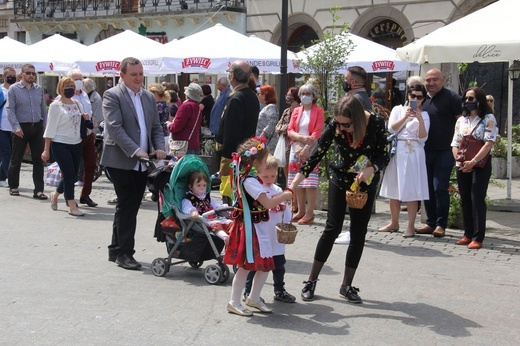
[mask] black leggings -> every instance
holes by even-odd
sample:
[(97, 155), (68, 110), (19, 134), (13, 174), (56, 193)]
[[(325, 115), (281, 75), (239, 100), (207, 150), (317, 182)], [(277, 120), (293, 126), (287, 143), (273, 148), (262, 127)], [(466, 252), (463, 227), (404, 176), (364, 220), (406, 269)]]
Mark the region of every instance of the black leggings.
[[(335, 240), (341, 232), (346, 212), (346, 190), (343, 185), (334, 180), (330, 180), (328, 194), (328, 209), (326, 225), (324, 230), (317, 244), (314, 259), (319, 262), (326, 262), (332, 249)], [(372, 182), (368, 187), (368, 200), (365, 206), (361, 209), (355, 209), (349, 208), (350, 222), (350, 242), (346, 256), (345, 265), (350, 268), (357, 268), (363, 252), (368, 223), (370, 219), (373, 204), (375, 200), (376, 192), (379, 179), (379, 174), (375, 174)]]

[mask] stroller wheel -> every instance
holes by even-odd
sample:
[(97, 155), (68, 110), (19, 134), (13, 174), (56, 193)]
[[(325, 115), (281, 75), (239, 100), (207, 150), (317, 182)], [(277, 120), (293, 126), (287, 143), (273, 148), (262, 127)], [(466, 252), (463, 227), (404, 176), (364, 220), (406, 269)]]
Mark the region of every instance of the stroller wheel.
[(210, 284), (215, 285), (213, 284), (217, 284), (221, 281), (222, 275), (222, 271), (220, 267), (212, 264), (206, 267), (204, 273), (206, 281)]
[(168, 261), (167, 261), (163, 258), (158, 258), (154, 259), (151, 265), (151, 269), (154, 275), (158, 277), (164, 277), (169, 270), (170, 265)]
[(201, 267), (204, 262), (202, 261), (190, 261), (189, 264), (192, 268), (197, 269)]
[(228, 266), (224, 264), (223, 263), (220, 267), (222, 272), (222, 276), (220, 280), (220, 283), (224, 283), (229, 279), (230, 275), (230, 271)]

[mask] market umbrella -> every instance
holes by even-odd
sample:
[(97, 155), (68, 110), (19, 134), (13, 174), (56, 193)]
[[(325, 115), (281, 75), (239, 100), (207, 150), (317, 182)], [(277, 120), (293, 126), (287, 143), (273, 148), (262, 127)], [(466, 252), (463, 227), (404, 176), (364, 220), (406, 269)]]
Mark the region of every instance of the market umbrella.
[(82, 57), (88, 47), (76, 41), (69, 39), (58, 34), (55, 34), (49, 37), (31, 45), (29, 47), (33, 54), (31, 54), (33, 61), (46, 67), (40, 71), (49, 72), (61, 73), (66, 72), (74, 68), (74, 62)]
[(12, 39), (6, 36), (0, 40), (0, 50), (3, 54), (0, 54), (0, 67), (2, 70), (6, 67), (13, 67), (16, 71), (20, 71), (23, 65), (27, 63), (34, 64), (37, 71), (41, 71), (47, 67), (45, 64), (36, 66), (32, 60), (32, 50), (25, 44), (18, 41)]

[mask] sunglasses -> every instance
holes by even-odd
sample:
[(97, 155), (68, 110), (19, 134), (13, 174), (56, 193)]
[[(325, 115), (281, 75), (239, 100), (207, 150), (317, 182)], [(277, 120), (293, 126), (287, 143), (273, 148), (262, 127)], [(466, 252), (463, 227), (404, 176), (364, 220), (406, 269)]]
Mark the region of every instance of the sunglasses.
[(410, 98), (419, 100), (423, 100), (424, 98), (424, 96), (420, 95), (412, 94), (414, 93), (409, 93)]
[(347, 129), (351, 127), (352, 125), (352, 123), (341, 123), (335, 120), (333, 121), (338, 125)]
[(488, 99), (487, 98), (487, 102), (492, 103), (494, 102), (494, 100)]
[(24, 74), (29, 75), (36, 76), (36, 72), (24, 72)]
[(471, 96), (467, 97), (464, 97), (464, 101), (474, 102), (476, 100), (475, 97)]

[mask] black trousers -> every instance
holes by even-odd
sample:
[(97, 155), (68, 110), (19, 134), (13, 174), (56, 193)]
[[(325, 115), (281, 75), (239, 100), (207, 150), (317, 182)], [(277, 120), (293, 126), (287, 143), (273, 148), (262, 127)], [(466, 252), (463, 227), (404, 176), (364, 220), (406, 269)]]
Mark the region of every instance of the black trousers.
[(109, 250), (113, 255), (123, 255), (121, 254), (134, 255), (134, 251), (137, 216), (146, 187), (147, 175), (146, 171), (142, 172), (106, 167), (107, 170), (112, 180), (117, 197), (116, 211), (114, 216), (112, 240)]
[(485, 236), (486, 218), (487, 207), (485, 201), (489, 182), (491, 175), (491, 158), (484, 168), (475, 168), (469, 173), (464, 173), (461, 171), (457, 171), (457, 177), (459, 192), (461, 199), (462, 210), (464, 229), (464, 235), (471, 239), (479, 242), (483, 242)]
[(44, 130), (42, 121), (35, 123), (20, 123), (21, 130), (23, 131), (23, 137), (21, 138), (12, 133), (12, 151), (8, 171), (8, 181), (10, 189), (15, 189), (19, 187), (20, 174), (21, 164), (28, 143), (31, 151), (31, 156), (33, 167), (33, 172), (34, 194), (44, 191), (44, 175), (43, 162), (41, 158), (41, 155), (44, 149), (44, 143), (43, 136)]
[[(285, 284), (284, 279), (285, 271), (285, 264), (286, 262), (285, 255), (277, 255), (273, 257), (274, 263), (276, 268), (272, 270), (274, 291), (276, 293), (285, 291)], [(256, 271), (251, 271), (248, 275), (245, 284), (245, 291), (248, 295), (250, 293), (252, 286), (253, 279)]]
[(63, 177), (60, 181), (56, 190), (59, 194), (64, 193), (64, 198), (67, 200), (74, 200), (74, 184), (76, 181), (76, 177), (81, 157), (82, 143), (74, 144), (76, 145), (56, 142), (51, 142), (51, 151), (57, 163), (58, 163)]
[[(325, 228), (317, 244), (314, 259), (319, 262), (326, 262), (331, 252), (335, 240), (341, 232), (346, 212), (346, 186), (334, 180), (330, 180), (328, 194), (328, 210)], [(351, 238), (346, 255), (345, 265), (350, 268), (357, 268), (363, 252), (367, 229), (376, 195), (377, 187), (380, 175), (376, 174), (373, 179), (372, 183), (368, 186), (368, 201), (362, 209), (357, 209), (349, 208), (350, 226), (350, 236)]]

